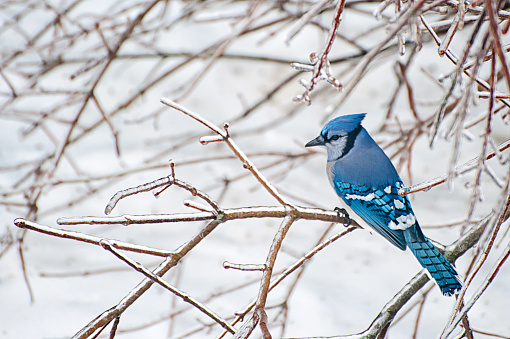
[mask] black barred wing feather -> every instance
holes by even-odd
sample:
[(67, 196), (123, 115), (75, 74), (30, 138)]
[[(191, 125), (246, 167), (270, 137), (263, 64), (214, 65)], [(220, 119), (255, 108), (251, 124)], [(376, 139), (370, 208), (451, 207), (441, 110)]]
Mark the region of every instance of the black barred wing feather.
[(339, 196), (341, 196), (345, 203), (370, 226), (393, 244), (402, 250), (406, 250), (406, 242), (403, 234), (403, 230), (413, 225), (416, 220), (408, 199), (398, 195), (398, 190), (404, 185), (400, 182), (379, 188), (355, 185), (343, 182), (335, 183), (335, 188)]

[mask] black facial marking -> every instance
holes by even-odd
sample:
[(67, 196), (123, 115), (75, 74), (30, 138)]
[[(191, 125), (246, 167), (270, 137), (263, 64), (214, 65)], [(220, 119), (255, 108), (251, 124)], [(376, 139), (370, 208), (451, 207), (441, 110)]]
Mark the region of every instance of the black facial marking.
[(354, 145), (355, 140), (362, 128), (362, 127), (360, 124), (358, 127), (347, 135), (347, 141), (342, 153), (342, 157), (349, 153), (349, 152), (352, 148)]
[(343, 135), (333, 135), (332, 137), (328, 138), (327, 135), (321, 134), (324, 139), (325, 143), (328, 143), (329, 142), (338, 140), (339, 138), (345, 136)]

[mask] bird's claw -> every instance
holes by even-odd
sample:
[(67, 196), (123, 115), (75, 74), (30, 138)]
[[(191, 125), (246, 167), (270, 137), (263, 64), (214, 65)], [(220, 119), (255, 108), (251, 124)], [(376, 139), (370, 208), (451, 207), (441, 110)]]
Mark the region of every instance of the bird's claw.
[(351, 220), (349, 215), (346, 209), (345, 208), (335, 207), (334, 210), (335, 211), (337, 212), (337, 215), (339, 218), (343, 217), (346, 221), (345, 225), (346, 227), (350, 226)]

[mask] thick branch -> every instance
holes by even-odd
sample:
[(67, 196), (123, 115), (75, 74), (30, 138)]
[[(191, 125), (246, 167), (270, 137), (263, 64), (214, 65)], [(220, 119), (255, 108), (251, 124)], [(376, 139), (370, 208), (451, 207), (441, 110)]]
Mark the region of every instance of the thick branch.
[[(217, 220), (220, 222), (224, 222), (232, 220), (254, 218), (285, 218), (286, 216), (293, 215), (298, 219), (313, 220), (328, 222), (333, 222), (346, 223), (347, 221), (344, 217), (338, 216), (337, 212), (315, 208), (308, 208), (296, 206), (294, 211), (284, 207), (268, 207), (249, 207), (226, 209), (222, 210), (222, 214), (216, 215), (212, 212), (203, 212), (184, 214), (135, 215), (126, 215), (114, 217), (88, 217), (58, 218), (57, 223), (61, 225), (79, 225), (83, 224), (96, 225), (102, 224), (107, 225), (120, 225), (127, 226), (137, 224), (152, 224), (182, 222), (200, 221), (209, 220)], [(360, 226), (357, 222), (351, 219), (351, 225)]]

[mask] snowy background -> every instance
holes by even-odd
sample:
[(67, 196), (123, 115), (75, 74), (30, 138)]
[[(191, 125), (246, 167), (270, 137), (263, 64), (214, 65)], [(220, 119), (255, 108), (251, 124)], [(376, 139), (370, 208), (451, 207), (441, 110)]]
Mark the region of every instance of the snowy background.
[[(325, 152), (304, 149), (304, 144), (317, 136), (327, 118), (349, 113), (368, 112), (364, 125), (392, 157), (406, 184), (417, 184), (447, 173), (454, 145), (443, 131), (431, 150), (426, 133), (417, 138), (412, 148), (411, 176), (407, 170), (409, 160), (398, 137), (399, 126), (410, 126), (414, 123), (405, 89), (399, 92), (389, 119), (384, 118), (398, 83), (395, 66), (408, 60), (411, 48), (401, 57), (395, 44), (379, 55), (337, 112), (329, 112), (341, 93), (324, 82), (319, 84), (309, 107), (292, 99), (304, 91), (298, 79), (310, 79), (310, 73), (296, 74), (290, 62), (307, 63), (309, 54), (323, 49), (334, 12), (334, 3), (307, 25), (287, 44), (287, 39), (301, 13), (313, 6), (308, 2), (284, 3), (282, 10), (273, 2), (191, 2), (169, 1), (154, 6), (107, 67), (77, 123), (71, 125), (108, 58), (107, 44), (111, 50), (128, 26), (151, 2), (59, 1), (6, 1), (1, 6), (0, 42), (2, 59), (0, 130), (0, 338), (68, 338), (105, 310), (115, 305), (144, 278), (99, 246), (17, 229), (12, 220), (21, 217), (51, 227), (168, 250), (175, 250), (202, 229), (204, 222), (122, 226), (87, 225), (63, 226), (55, 222), (62, 217), (101, 216), (110, 198), (118, 191), (170, 175), (169, 159), (175, 161), (176, 178), (188, 182), (217, 200), (222, 208), (278, 205), (223, 143), (201, 145), (198, 139), (212, 133), (190, 118), (159, 103), (162, 96), (172, 99), (216, 124), (230, 123), (232, 138), (279, 191), (296, 205), (332, 209), (341, 204), (325, 177)], [(298, 280), (294, 275), (270, 293), (267, 306), (271, 333), (276, 337), (300, 337), (344, 335), (364, 331), (381, 309), (421, 268), (410, 252), (401, 252), (380, 236), (358, 229), (326, 248), (306, 264)], [(262, 264), (281, 220), (267, 218), (224, 222), (164, 278), (226, 319), (245, 308), (257, 295), (261, 273), (223, 269), (223, 263)], [(122, 315), (117, 333), (118, 338), (216, 338), (223, 330), (198, 311), (155, 285)], [(461, 235), (472, 199), (474, 171), (454, 180), (451, 188), (444, 184), (411, 196), (412, 205), (426, 235), (439, 243), (450, 244)], [(455, 299), (444, 297), (430, 281), (423, 290), (433, 287), (426, 295), (418, 294), (401, 310), (388, 333), (388, 338), (438, 338), (455, 305)], [(414, 56), (408, 74), (422, 119), (433, 117), (447, 90), (454, 64), (437, 54), (437, 46), (423, 33), (424, 46)], [(507, 263), (468, 315), (474, 329), (510, 338), (510, 270)], [(395, 14), (391, 5), (379, 21), (372, 14), (379, 4), (351, 3), (345, 10), (339, 31), (369, 51), (384, 36), (389, 18)], [(157, 198), (148, 192), (121, 200), (111, 215), (193, 213), (182, 201), (193, 197), (187, 192), (172, 186)], [(313, 248), (330, 224), (301, 220), (292, 225), (276, 263), (275, 272), (280, 272)], [(338, 37), (329, 56), (332, 61), (332, 73), (342, 82), (347, 82), (365, 52)], [(508, 221), (502, 228), (488, 259), (466, 293), (468, 299), (474, 294), (509, 243)], [(482, 175), (483, 201), (477, 203), (471, 220), (476, 221), (488, 214), (500, 198), (501, 190), (486, 174)], [(482, 149), (484, 123), (468, 127), (457, 164), (478, 156)], [(501, 114), (493, 116), (492, 138), (497, 145), (509, 139), (510, 131)], [(465, 29), (455, 35), (450, 48), (460, 55), (473, 27), (466, 23)], [(487, 113), (487, 99), (471, 103), (466, 125)], [(129, 252), (125, 254), (152, 269), (163, 259)], [(508, 167), (495, 159), (487, 162), (504, 183)], [(472, 249), (455, 264), (463, 277), (474, 255)], [(251, 28), (266, 24), (266, 28), (231, 38), (232, 33), (244, 25)], [(72, 141), (55, 167), (55, 159), (71, 128)], [(217, 42), (224, 42), (223, 56), (216, 58)], [(344, 226), (336, 223), (326, 236), (342, 231)], [(442, 14), (430, 15), (430, 21), (442, 20)], [(45, 30), (59, 16), (60, 24)], [(476, 339), (493, 337), (475, 332)], [(276, 93), (266, 100), (267, 94), (277, 87)], [(261, 336), (258, 328), (252, 337)]]

